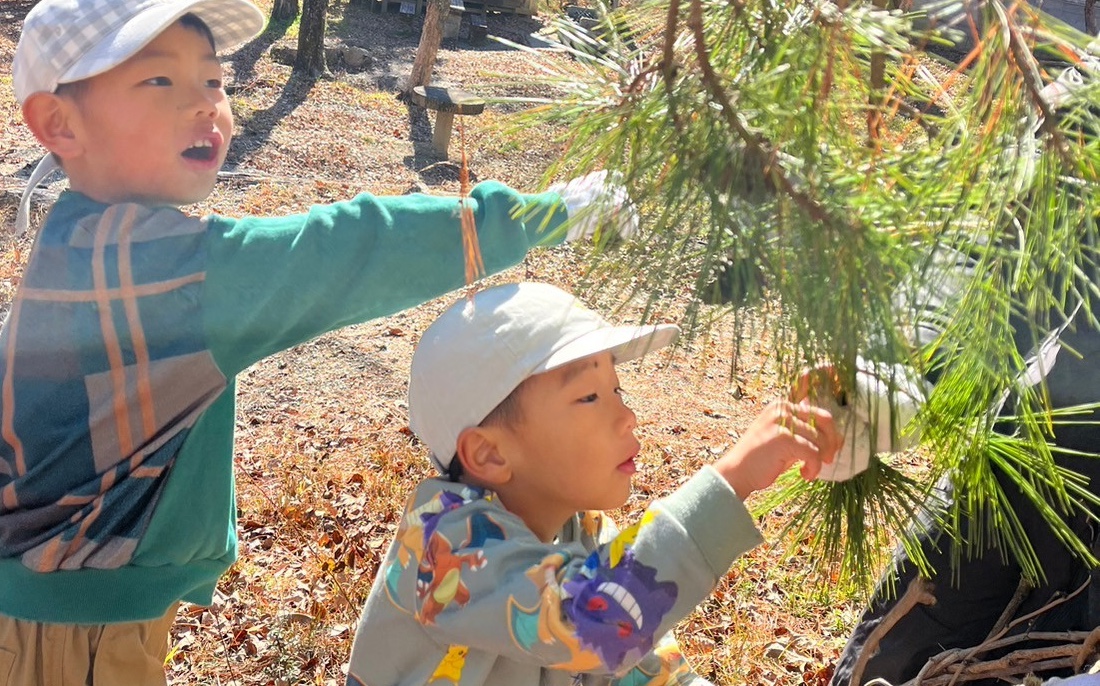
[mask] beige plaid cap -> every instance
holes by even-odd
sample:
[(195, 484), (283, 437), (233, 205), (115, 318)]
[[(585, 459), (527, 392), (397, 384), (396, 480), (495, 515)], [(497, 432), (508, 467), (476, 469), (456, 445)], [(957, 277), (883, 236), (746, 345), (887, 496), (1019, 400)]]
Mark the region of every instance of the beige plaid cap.
[(250, 40), (263, 29), (265, 17), (249, 0), (42, 0), (26, 16), (12, 65), (16, 99), (21, 104), (32, 94), (38, 92), (54, 92), (59, 84), (82, 80), (110, 70), (135, 54), (184, 14), (192, 14), (200, 18), (212, 32), (218, 52)]

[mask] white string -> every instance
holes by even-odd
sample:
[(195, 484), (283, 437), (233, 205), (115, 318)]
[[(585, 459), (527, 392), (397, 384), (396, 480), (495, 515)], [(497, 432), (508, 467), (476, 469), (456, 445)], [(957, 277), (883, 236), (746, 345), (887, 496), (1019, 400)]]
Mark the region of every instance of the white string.
[(17, 234), (23, 234), (29, 226), (29, 216), (32, 196), (35, 188), (51, 173), (59, 168), (52, 154), (47, 154), (38, 163), (28, 180), (20, 201), (16, 221), (16, 230)]

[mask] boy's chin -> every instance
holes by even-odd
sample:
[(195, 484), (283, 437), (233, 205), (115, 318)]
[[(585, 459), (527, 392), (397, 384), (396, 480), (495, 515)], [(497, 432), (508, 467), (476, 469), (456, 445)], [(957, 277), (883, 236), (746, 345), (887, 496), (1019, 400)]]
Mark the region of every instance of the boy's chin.
[(202, 202), (208, 199), (212, 192), (215, 184), (216, 179), (211, 181), (209, 185), (204, 184), (196, 185), (184, 189), (174, 188), (169, 191), (161, 192), (155, 189), (146, 189), (142, 192), (135, 191), (129, 194), (122, 194), (110, 200), (99, 200), (111, 204), (126, 202), (133, 202), (147, 206), (156, 207), (170, 207), (179, 208)]
[(182, 207), (199, 203), (208, 199), (213, 191), (215, 183), (211, 183), (209, 188), (197, 189), (193, 192), (173, 194), (173, 197), (164, 199), (160, 204), (178, 207)]
[(628, 485), (624, 491), (613, 493), (606, 493), (604, 497), (596, 498), (584, 503), (583, 507), (578, 508), (578, 511), (586, 511), (584, 510), (599, 511), (616, 510), (626, 505), (633, 489)]
[(609, 504), (602, 507), (593, 509), (601, 509), (605, 510), (616, 509), (623, 507), (627, 503), (632, 492), (632, 480), (629, 480), (623, 492), (615, 497), (609, 499)]

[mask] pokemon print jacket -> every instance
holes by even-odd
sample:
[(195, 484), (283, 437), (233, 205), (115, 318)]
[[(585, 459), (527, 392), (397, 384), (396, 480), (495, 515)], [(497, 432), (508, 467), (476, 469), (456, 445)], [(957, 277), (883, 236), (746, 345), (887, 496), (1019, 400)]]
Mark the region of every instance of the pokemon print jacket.
[(348, 686), (441, 685), (469, 686), (703, 684), (680, 654), (670, 629), (705, 599), (736, 557), (762, 541), (749, 513), (724, 479), (707, 466), (667, 498), (654, 502), (635, 525), (619, 533), (608, 517), (596, 512), (580, 513), (569, 521), (555, 542), (545, 544), (489, 491), (440, 479), (425, 480), (408, 500), (396, 536), (380, 568), (362, 614), (350, 660)]

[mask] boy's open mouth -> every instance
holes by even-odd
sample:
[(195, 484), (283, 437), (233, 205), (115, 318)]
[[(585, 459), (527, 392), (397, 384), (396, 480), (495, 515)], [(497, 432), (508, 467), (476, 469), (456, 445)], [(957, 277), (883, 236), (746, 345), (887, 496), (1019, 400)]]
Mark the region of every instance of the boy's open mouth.
[(216, 149), (210, 140), (197, 142), (185, 150), (182, 154), (185, 158), (198, 161), (208, 162), (213, 160), (216, 154)]

